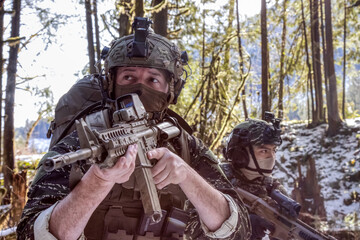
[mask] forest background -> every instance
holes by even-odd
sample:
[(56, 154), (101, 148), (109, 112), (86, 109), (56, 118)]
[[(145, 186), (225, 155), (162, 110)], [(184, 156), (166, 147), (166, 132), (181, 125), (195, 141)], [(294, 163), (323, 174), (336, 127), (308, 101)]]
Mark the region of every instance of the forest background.
[[(55, 104), (53, 89), (57, 84), (39, 68), (36, 73), (28, 70), (38, 65), (36, 57), (46, 54), (48, 48), (57, 44), (61, 32), (71, 20), (81, 22), (79, 36), (74, 36), (74, 46), (78, 37), (86, 39), (88, 60), (74, 75), (72, 82), (87, 74), (96, 72), (95, 65), (100, 55), (100, 50), (112, 40), (130, 33), (133, 16), (142, 16), (152, 18), (154, 31), (173, 40), (189, 55), (188, 79), (177, 105), (171, 107), (186, 119), (195, 132), (220, 158), (223, 140), (234, 126), (248, 117), (263, 118), (265, 111), (271, 111), (286, 121), (302, 121), (311, 129), (326, 123), (326, 135), (330, 138), (342, 133), (347, 127), (344, 120), (358, 117), (360, 108), (359, 86), (360, 52), (357, 48), (359, 41), (359, 0), (298, 0), (259, 0), (261, 8), (258, 14), (247, 16), (238, 12), (241, 6), (237, 0), (219, 1), (156, 0), (148, 1), (120, 0), (111, 2), (98, 0), (70, 1), (76, 11), (81, 13), (71, 14), (61, 10), (57, 11), (49, 7), (51, 0), (4, 0), (0, 13), (0, 65), (1, 105), (0, 136), (2, 176), (3, 204), (8, 204), (13, 201), (10, 193), (14, 192), (14, 181), (19, 184), (19, 176), (26, 180), (32, 177), (31, 171), (25, 179), (21, 171), (36, 164), (16, 162), (16, 156), (29, 150), (29, 142), (36, 126), (46, 126), (53, 117)], [(35, 99), (34, 108), (27, 111), (37, 112), (36, 121), (29, 121), (23, 129), (24, 141), (18, 141), (15, 135), (14, 107), (18, 104), (15, 97), (25, 91)], [(11, 222), (16, 223), (20, 211), (6, 211), (12, 218)], [(17, 202), (9, 207), (19, 204), (21, 209), (24, 199), (12, 194)], [(65, 60), (54, 56), (50, 62), (61, 65)], [(73, 48), (72, 55), (75, 59), (80, 48)], [(32, 43), (40, 39), (43, 44), (39, 46)], [(23, 60), (22, 56), (30, 56), (31, 61)], [(40, 79), (47, 84), (38, 84)], [(63, 72), (52, 74), (63, 76)], [(59, 84), (68, 85), (65, 80)], [(111, 8), (102, 8), (105, 4)]]

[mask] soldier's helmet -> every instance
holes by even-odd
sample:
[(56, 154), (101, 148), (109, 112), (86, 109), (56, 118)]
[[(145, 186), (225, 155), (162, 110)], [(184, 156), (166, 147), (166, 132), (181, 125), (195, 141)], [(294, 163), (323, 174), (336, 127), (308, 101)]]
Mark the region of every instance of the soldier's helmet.
[(107, 51), (104, 64), (105, 72), (107, 79), (104, 86), (110, 95), (110, 97), (113, 90), (114, 79), (114, 69), (117, 67), (127, 66), (134, 67), (144, 67), (155, 68), (164, 70), (168, 73), (169, 77), (168, 81), (169, 85), (169, 103), (176, 103), (178, 97), (185, 83), (187, 75), (183, 78), (184, 68), (188, 61), (186, 52), (180, 52), (177, 46), (166, 38), (154, 33), (150, 27), (151, 21), (150, 19), (136, 17), (133, 26), (134, 33), (123, 37), (112, 42), (110, 49)]
[(281, 145), (282, 141), (280, 134), (281, 134), (281, 130), (279, 126), (279, 122), (273, 123), (275, 122), (269, 123), (265, 121), (256, 119), (247, 119), (247, 120), (237, 125), (232, 131), (228, 137), (226, 142), (226, 146), (223, 150), (224, 155), (226, 159), (234, 161), (236, 159), (242, 158), (237, 161), (239, 167), (245, 167), (248, 163), (249, 160), (245, 148), (250, 146), (268, 144), (273, 144), (279, 146)]

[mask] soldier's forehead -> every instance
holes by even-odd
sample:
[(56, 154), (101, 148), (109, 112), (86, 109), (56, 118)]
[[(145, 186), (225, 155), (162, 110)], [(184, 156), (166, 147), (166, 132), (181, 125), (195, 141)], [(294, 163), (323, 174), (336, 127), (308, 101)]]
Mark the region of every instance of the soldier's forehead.
[(254, 146), (258, 148), (269, 149), (273, 149), (279, 147), (277, 145), (273, 144), (261, 144), (260, 145), (256, 145)]

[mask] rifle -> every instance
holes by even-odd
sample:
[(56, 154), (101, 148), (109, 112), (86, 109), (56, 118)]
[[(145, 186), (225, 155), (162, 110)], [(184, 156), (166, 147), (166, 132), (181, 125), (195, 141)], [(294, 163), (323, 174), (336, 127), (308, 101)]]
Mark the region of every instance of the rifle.
[[(295, 239), (302, 240), (337, 240), (333, 237), (320, 232), (303, 222), (297, 218), (298, 210), (300, 210), (298, 203), (294, 204), (295, 201), (289, 198), (287, 198), (294, 202), (285, 204), (287, 196), (283, 195), (286, 198), (282, 198), (281, 201), (277, 202), (277, 206), (273, 207), (264, 199), (256, 196), (240, 188), (235, 188), (237, 192), (241, 197), (245, 205), (249, 211), (254, 213), (260, 216), (273, 223), (275, 227), (275, 231), (270, 233), (270, 239), (275, 240), (277, 239), (282, 240), (291, 240)], [(279, 198), (279, 193), (276, 193), (278, 196)], [(286, 214), (287, 211), (290, 214)], [(289, 209), (293, 208), (293, 210)]]
[[(76, 121), (76, 127), (79, 138), (81, 148), (77, 151), (51, 157), (45, 160), (43, 168), (47, 171), (51, 171), (76, 162), (85, 160), (93, 164), (97, 164), (101, 168), (110, 168), (117, 162), (118, 158), (124, 155), (129, 145), (138, 143), (138, 150), (134, 174), (137, 187), (140, 191), (145, 216), (150, 220), (149, 224), (158, 223), (163, 218), (156, 187), (151, 172), (152, 162), (146, 157), (146, 152), (155, 148), (163, 144), (163, 142), (180, 135), (180, 130), (176, 125), (175, 120), (168, 118), (160, 123), (156, 124), (154, 120), (149, 120), (144, 107), (137, 94), (128, 94), (116, 99), (116, 110), (113, 114), (113, 126), (109, 128), (109, 118), (108, 110), (104, 110), (96, 113), (91, 119), (81, 119)], [(86, 120), (91, 123), (89, 128)]]

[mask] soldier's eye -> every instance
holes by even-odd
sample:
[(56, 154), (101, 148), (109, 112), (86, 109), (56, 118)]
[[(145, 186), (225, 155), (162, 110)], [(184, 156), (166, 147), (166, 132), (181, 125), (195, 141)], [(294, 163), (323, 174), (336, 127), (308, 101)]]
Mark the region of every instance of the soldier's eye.
[(153, 83), (160, 83), (160, 81), (158, 79), (154, 78), (153, 77), (150, 81)]
[(134, 80), (134, 77), (130, 75), (125, 75), (124, 78), (125, 80), (130, 81)]

